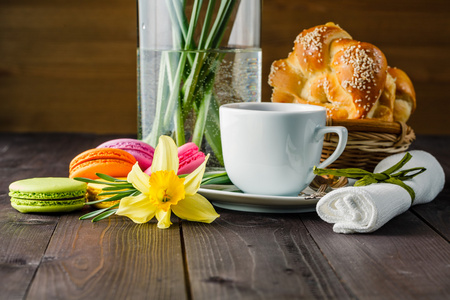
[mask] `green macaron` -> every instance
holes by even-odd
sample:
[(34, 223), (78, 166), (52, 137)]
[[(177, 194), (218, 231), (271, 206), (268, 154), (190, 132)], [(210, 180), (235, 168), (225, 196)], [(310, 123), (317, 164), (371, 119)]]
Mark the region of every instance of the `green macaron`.
[(85, 204), (86, 200), (87, 184), (73, 179), (60, 177), (44, 177), (40, 178), (33, 178), (16, 181), (10, 184), (9, 189), (9, 195), (11, 198), (11, 204), (17, 211), (24, 213), (47, 213), (68, 212), (81, 209)]

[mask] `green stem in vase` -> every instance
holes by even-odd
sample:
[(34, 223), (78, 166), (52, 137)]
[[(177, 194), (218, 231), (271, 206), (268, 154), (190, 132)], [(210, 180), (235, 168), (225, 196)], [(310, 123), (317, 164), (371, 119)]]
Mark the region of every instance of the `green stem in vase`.
[(212, 96), (213, 98), (212, 91), (213, 86), (214, 85), (210, 84), (204, 92), (204, 97), (200, 103), (199, 109), (198, 110), (196, 122), (194, 128), (192, 140), (197, 146), (201, 145), (205, 129), (206, 122), (209, 109), (211, 100)]
[[(178, 90), (180, 85), (182, 81), (182, 77), (185, 65), (186, 64), (187, 52), (182, 52), (179, 61), (178, 66), (173, 83), (173, 87), (171, 90), (166, 111), (164, 117), (164, 128), (168, 128), (173, 119), (175, 111), (175, 109), (177, 113), (181, 113), (182, 109), (177, 109), (177, 105), (179, 100), (179, 96)], [(177, 120), (180, 116), (176, 116)], [(176, 129), (181, 129), (180, 127)]]
[[(156, 112), (154, 117), (152, 131), (150, 135), (143, 140), (152, 145), (156, 145), (158, 138), (158, 134), (164, 131), (163, 126), (163, 122), (161, 119), (163, 113), (166, 109), (166, 102), (162, 100), (165, 98), (168, 93), (168, 88), (170, 89), (172, 85), (168, 81), (168, 84), (158, 84), (156, 107)], [(168, 64), (169, 60), (167, 53), (163, 53), (160, 65), (158, 83), (166, 82), (166, 77), (171, 78), (171, 74), (166, 75), (169, 68), (170, 68), (170, 64)]]
[(222, 166), (224, 165), (222, 151), (221, 137), (220, 132), (219, 109), (219, 105), (216, 99), (213, 96), (213, 101), (211, 101), (209, 108), (209, 113), (206, 122), (204, 134), (207, 141), (216, 155), (216, 157)]
[[(218, 49), (223, 38), (229, 21), (238, 0), (221, 0), (218, 9), (216, 0), (209, 0), (206, 9), (197, 47), (194, 38), (194, 34), (198, 26), (204, 0), (194, 0), (189, 22), (185, 12), (186, 6), (186, 0), (166, 0), (166, 4), (172, 24), (174, 50), (168, 50), (169, 54), (163, 53), (161, 65), (167, 68), (160, 68), (160, 74), (155, 117), (150, 138), (143, 138), (154, 146), (160, 134), (167, 134), (173, 124), (175, 128), (173, 134), (175, 141), (179, 146), (185, 143), (185, 121), (190, 116), (190, 112), (194, 112), (196, 119), (193, 131), (192, 141), (200, 147), (204, 136), (218, 159), (222, 164), (221, 144), (218, 117), (218, 104), (213, 91), (216, 68), (220, 63), (224, 55), (219, 55), (209, 52), (209, 50)], [(170, 60), (168, 57), (176, 53), (180, 54), (177, 61)], [(215, 19), (212, 18), (216, 12)], [(177, 70), (172, 72), (167, 70)]]

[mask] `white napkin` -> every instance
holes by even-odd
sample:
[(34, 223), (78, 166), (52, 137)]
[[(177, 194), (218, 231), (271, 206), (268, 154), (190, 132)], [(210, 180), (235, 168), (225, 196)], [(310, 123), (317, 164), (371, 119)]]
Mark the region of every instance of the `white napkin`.
[[(319, 200), (316, 207), (318, 215), (325, 221), (329, 223), (335, 223), (333, 227), (334, 232), (339, 233), (366, 233), (375, 231), (393, 218), (409, 209), (411, 205), (411, 198), (409, 193), (403, 188), (395, 184), (383, 183), (378, 183), (360, 187), (347, 187), (338, 189), (331, 192)], [(425, 167), (427, 170), (413, 178), (404, 182), (414, 190), (416, 195), (413, 205), (421, 204), (430, 202), (442, 191), (445, 181), (445, 175), (443, 169), (437, 160), (430, 154), (424, 151), (417, 150), (409, 151), (412, 156), (411, 160), (400, 169), (401, 170), (417, 167)], [(386, 158), (379, 163), (375, 168), (374, 173), (379, 173), (394, 165), (403, 158), (404, 153), (399, 153)]]

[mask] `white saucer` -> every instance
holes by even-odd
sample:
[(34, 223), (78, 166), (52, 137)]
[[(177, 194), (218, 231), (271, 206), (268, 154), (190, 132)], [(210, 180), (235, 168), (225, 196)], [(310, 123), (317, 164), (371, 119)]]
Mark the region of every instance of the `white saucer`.
[(311, 196), (314, 191), (309, 188), (305, 189), (299, 196), (276, 196), (249, 194), (243, 193), (233, 185), (204, 185), (198, 191), (198, 193), (204, 196), (216, 206), (222, 208), (239, 211), (265, 213), (295, 213), (314, 212), (316, 204), (321, 197)]

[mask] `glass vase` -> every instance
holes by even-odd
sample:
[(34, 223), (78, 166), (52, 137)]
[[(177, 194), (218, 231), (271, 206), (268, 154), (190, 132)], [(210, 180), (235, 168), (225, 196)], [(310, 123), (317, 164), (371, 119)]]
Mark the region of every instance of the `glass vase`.
[(261, 100), (261, 55), (260, 42), (261, 0), (138, 0), (138, 17), (139, 39), (137, 52), (138, 76), (138, 138), (155, 147), (160, 135), (170, 135), (179, 146), (192, 141), (204, 152), (211, 154), (207, 167), (211, 168), (223, 166), (219, 121), (219, 108), (223, 103), (242, 102), (255, 102)]

